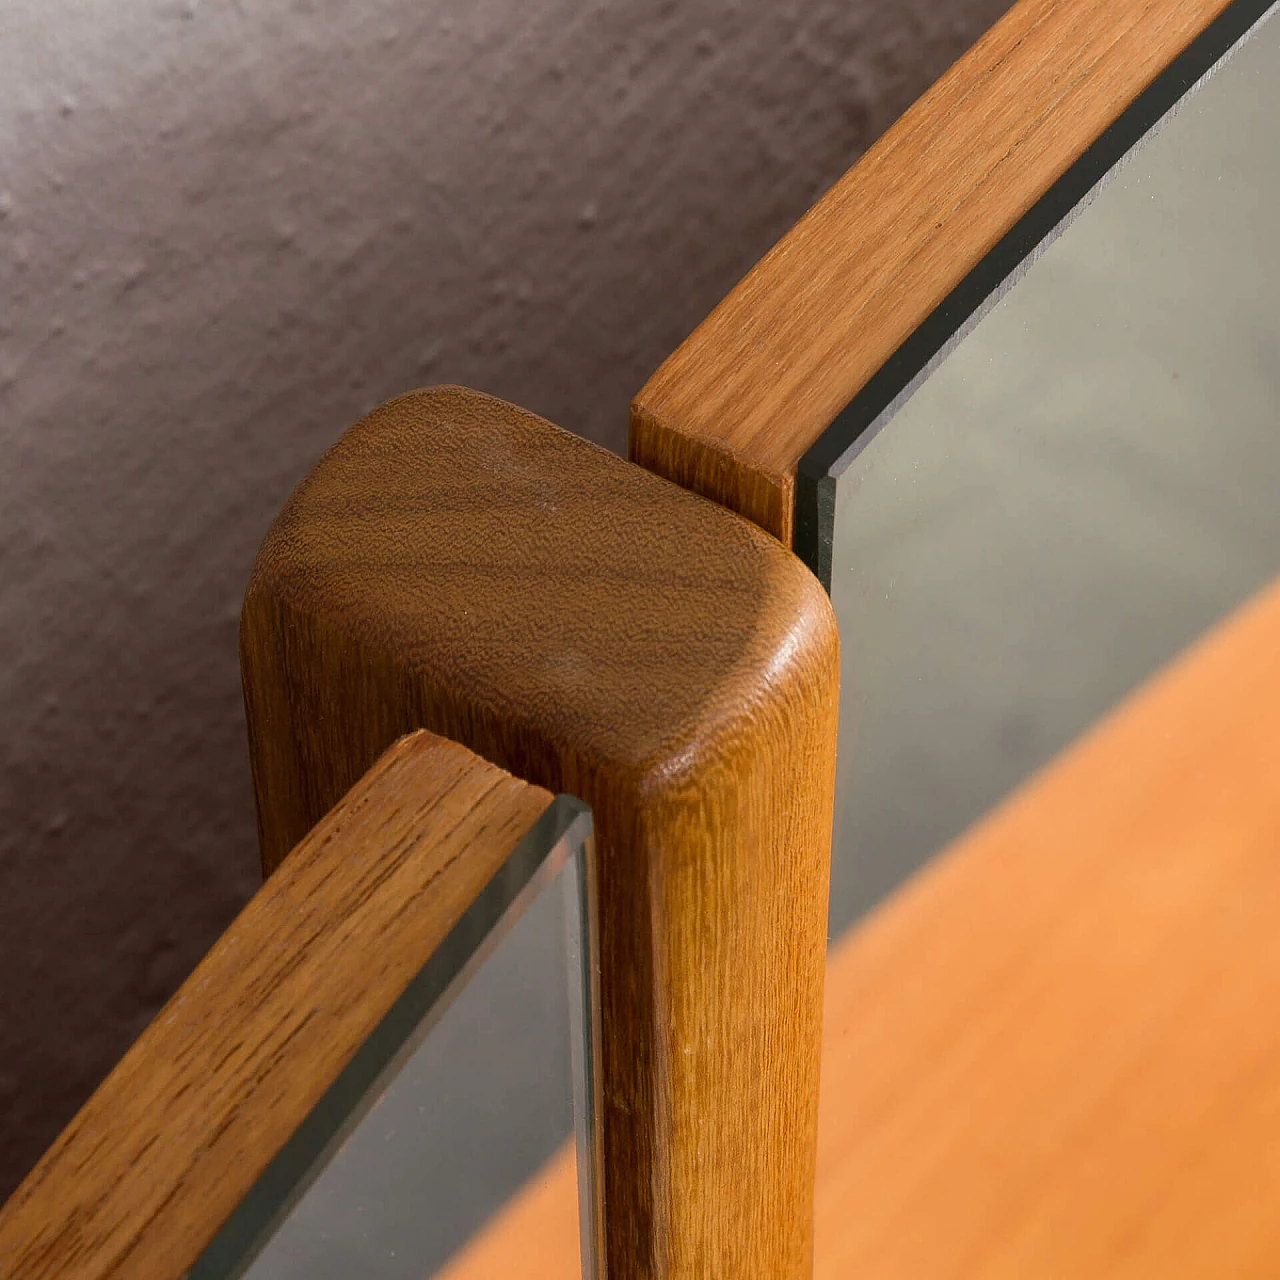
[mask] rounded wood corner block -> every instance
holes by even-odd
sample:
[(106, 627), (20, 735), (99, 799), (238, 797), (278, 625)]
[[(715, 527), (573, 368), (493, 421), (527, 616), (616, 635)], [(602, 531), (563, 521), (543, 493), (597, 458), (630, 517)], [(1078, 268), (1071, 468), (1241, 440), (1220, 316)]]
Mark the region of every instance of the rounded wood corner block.
[(604, 1151), (610, 1275), (800, 1276), (808, 1265), (838, 672), (836, 624), (824, 590), (795, 557), (753, 524), (503, 401), (459, 387), (434, 387), (406, 394), (371, 412), (327, 451), (289, 499), (261, 547), (242, 610), (241, 653), (265, 869), (273, 867), (393, 740), (418, 727), (444, 734), (535, 785), (580, 796), (594, 811), (599, 882), (604, 1040)]
[[(360, 720), (372, 713), (385, 739), (373, 754), (415, 727), (435, 727), (538, 785), (579, 792), (599, 770), (643, 793), (672, 789), (758, 737), (766, 721), (836, 697), (836, 627), (826, 594), (800, 562), (751, 524), (515, 406), (467, 388), (444, 386), (410, 392), (372, 411), (325, 453), (295, 491), (263, 542), (246, 595), (241, 636), (247, 694), (253, 705), (276, 700), (259, 676), (269, 674), (274, 688), (296, 687), (303, 668), (289, 661), (304, 632), (318, 657), (356, 645), (370, 672), (348, 695)], [(315, 796), (292, 821), (283, 820), (275, 793), (263, 853), (274, 866), (355, 779), (333, 778), (333, 795)], [(340, 706), (330, 699), (270, 707), (273, 737), (288, 721), (297, 739), (356, 727), (334, 722)], [(399, 722), (374, 694), (375, 669), (404, 686)]]

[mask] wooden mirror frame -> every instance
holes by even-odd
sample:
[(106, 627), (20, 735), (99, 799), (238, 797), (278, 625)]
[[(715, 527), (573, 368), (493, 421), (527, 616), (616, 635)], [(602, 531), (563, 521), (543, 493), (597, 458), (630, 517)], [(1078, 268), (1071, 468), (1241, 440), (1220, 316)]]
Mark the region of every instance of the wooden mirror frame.
[[(456, 975), (460, 956), (441, 955), (459, 925), (469, 946), (493, 908), (484, 900), (496, 875), (526, 869), (511, 862), (520, 850), (539, 859), (587, 815), (564, 813), (560, 801), (433, 734), (417, 733), (394, 743), (310, 831), (237, 917), (0, 1210), (0, 1274), (7, 1280), (94, 1280), (132, 1276), (181, 1280), (291, 1144), (289, 1182), (338, 1135), (351, 1094), (362, 1095), (427, 1011), (421, 1005)], [(328, 1093), (342, 1075), (345, 1098)]]
[[(427, 724), (541, 786), (576, 793), (592, 805), (601, 834), (606, 993), (606, 1150), (609, 1265), (614, 1275), (807, 1276), (812, 1256), (812, 1188), (835, 703), (835, 627), (818, 587), (780, 547), (739, 520), (500, 401), (448, 387), (406, 397), (372, 414), (325, 457), (274, 526), (246, 601), (243, 650), (265, 868), (270, 871), (401, 733)], [(796, 496), (807, 452), (930, 326), (953, 333), (956, 299), (977, 311), (999, 286), (999, 247), (1033, 249), (1053, 199), (1126, 135), (1108, 133), (1170, 76), (1194, 77), (1208, 53), (1268, 6), (1239, 0), (1022, 0), (851, 169), (650, 379), (632, 405), (632, 458), (797, 546)], [(858, 937), (842, 963), (905, 1012), (926, 977), (906, 963), (1004, 867), (999, 823), (1035, 826), (1041, 805), (1070, 807), (1081, 776), (1102, 772), (1145, 731), (1198, 716), (1221, 745), (1242, 740), (1220, 697), (1232, 669), (1256, 691), (1274, 672), (1265, 642), (1280, 620), (1274, 593), (996, 823), (997, 837), (980, 831)], [(117, 1165), (99, 1165), (107, 1104), (97, 1094), (0, 1214), (0, 1265), (32, 1277), (73, 1256), (84, 1275), (118, 1275), (150, 1218)], [(120, 1180), (128, 1233), (73, 1213), (50, 1235), (48, 1206), (101, 1184), (104, 1167)], [(1242, 743), (1222, 824), (1271, 778), (1265, 733)], [(144, 1095), (139, 1065), (165, 1065), (160, 1017), (105, 1086)], [(1136, 797), (1112, 795), (1088, 831), (1098, 850), (1130, 824)], [(1186, 743), (1164, 734), (1165, 754), (1149, 762), (1152, 793), (1165, 794)], [(1026, 945), (992, 917), (975, 965)], [(1127, 886), (1090, 880), (1096, 909), (1110, 918)], [(1037, 926), (1048, 932), (1062, 902), (1048, 898)], [(1246, 969), (1262, 942), (1250, 934), (1236, 957)], [(1000, 997), (974, 973), (970, 996)], [(1250, 819), (1241, 847), (1269, 828)]]
[(645, 384), (630, 405), (630, 457), (639, 464), (744, 515), (792, 548), (828, 586), (834, 465), (857, 450), (998, 298), (1029, 258), (1076, 214), (1124, 155), (1269, 9), (1273, 0), (1020, 0), (898, 120), (751, 270)]
[[(241, 956), (280, 950), (268, 933), (304, 870), (335, 928), (369, 896), (393, 912), (385, 876), (405, 882), (400, 855), (422, 843), (411, 829), (382, 851), (385, 872), (356, 855), (314, 867), (347, 794), (369, 826), (368, 770), (403, 735), (430, 729), (473, 760), (481, 810), (505, 787), (537, 810), (555, 790), (592, 807), (599, 921), (601, 1118), (605, 1259), (609, 1276), (716, 1275), (802, 1280), (812, 1269), (812, 1210), (838, 674), (836, 627), (827, 596), (800, 563), (754, 526), (524, 411), (479, 393), (447, 386), (408, 394), (372, 412), (324, 454), (281, 511), (261, 549), (242, 609), (241, 658), (266, 887), (88, 1104), (0, 1215), (0, 1259), (8, 1276), (145, 1274), (177, 1280), (305, 1113), (299, 1100), (325, 1088), (360, 1042), (350, 1026), (320, 1047), (304, 1035), (281, 1059), (272, 1046), (312, 998), (298, 983), (236, 968)], [(369, 920), (354, 972), (325, 974), (301, 963), (324, 1000), (373, 980), (384, 927)], [(471, 848), (440, 828), (437, 874), (482, 884), (494, 841)], [(246, 981), (253, 1011), (241, 1050), (208, 1067)], [(406, 952), (394, 929), (386, 934), (390, 973), (421, 957), (421, 929)], [(431, 877), (410, 895), (435, 919)], [(257, 1093), (254, 1074), (265, 1059), (271, 1083)], [(357, 999), (365, 1024), (380, 998)], [(373, 990), (397, 997), (392, 979)]]
[(604, 1214), (609, 1276), (715, 1275), (799, 1279), (812, 1270), (812, 1207), (838, 682), (837, 628), (825, 592), (797, 560), (752, 525), (526, 412), (475, 391), (445, 387), (411, 393), (374, 410), (321, 458), (279, 515), (261, 549), (242, 609), (241, 656), (264, 864), (267, 873), (394, 739), (419, 727), (445, 735), (531, 783), (581, 798), (593, 812), (598, 866), (602, 1022)]

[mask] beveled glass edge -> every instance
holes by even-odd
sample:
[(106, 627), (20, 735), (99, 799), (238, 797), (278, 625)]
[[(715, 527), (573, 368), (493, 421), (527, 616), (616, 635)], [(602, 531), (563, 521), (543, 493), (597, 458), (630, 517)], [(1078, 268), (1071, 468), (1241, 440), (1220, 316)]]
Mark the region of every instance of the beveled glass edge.
[(905, 402), (1086, 206), (1145, 136), (1154, 132), (1258, 27), (1280, 9), (1280, 0), (1234, 0), (1200, 33), (1102, 133), (901, 344), (834, 419), (799, 461), (795, 485), (793, 550), (831, 593), (836, 480)]
[[(575, 797), (560, 793), (541, 814), (291, 1136), (189, 1270), (184, 1280), (240, 1280), (281, 1224), (477, 970), (509, 932), (531, 902), (567, 864), (573, 867), (573, 883), (588, 886), (593, 839), (590, 808)], [(593, 931), (594, 903), (586, 914), (588, 947), (577, 965), (579, 972), (598, 963)], [(596, 1028), (598, 1004), (578, 1016), (587, 1035)], [(571, 958), (570, 1012), (575, 1019), (574, 963)], [(578, 1082), (575, 1068), (574, 1125), (579, 1126)], [(598, 1069), (598, 1054), (593, 1043), (585, 1058)], [(597, 989), (588, 984), (579, 998), (590, 998)], [(598, 1181), (599, 1175), (594, 1163), (584, 1174)], [(593, 1214), (591, 1230), (601, 1229)], [(584, 1271), (589, 1280), (601, 1279)]]
[(582, 1280), (605, 1280), (603, 1170), (601, 1161), (602, 1115), (599, 1104), (603, 1094), (600, 1008), (600, 958), (595, 866), (594, 836), (590, 831), (585, 839), (577, 843), (563, 877), (574, 1125), (576, 1146), (581, 1272)]

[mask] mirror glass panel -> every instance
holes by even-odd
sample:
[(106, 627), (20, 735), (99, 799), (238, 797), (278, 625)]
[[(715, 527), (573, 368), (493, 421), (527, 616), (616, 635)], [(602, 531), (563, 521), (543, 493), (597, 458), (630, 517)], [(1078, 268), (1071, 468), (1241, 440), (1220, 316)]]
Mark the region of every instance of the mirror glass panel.
[(830, 930), (836, 934), (1280, 570), (1280, 24), (1265, 20), (1151, 131), (860, 450), (848, 449), (835, 491), (830, 585), (842, 636), (842, 697)]
[(594, 1234), (594, 1082), (587, 1067), (596, 989), (586, 884), (591, 829), (589, 812), (577, 801), (561, 795), (534, 826), (297, 1132), (189, 1274), (190, 1280), (350, 1280), (419, 1280), (450, 1276), (467, 1246), (493, 1215), (552, 1162), (577, 1161), (584, 1280), (593, 1280)]

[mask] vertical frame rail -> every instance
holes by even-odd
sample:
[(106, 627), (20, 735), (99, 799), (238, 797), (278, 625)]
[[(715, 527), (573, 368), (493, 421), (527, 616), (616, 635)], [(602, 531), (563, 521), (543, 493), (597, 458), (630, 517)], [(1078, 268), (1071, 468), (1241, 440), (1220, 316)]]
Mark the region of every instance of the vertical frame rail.
[(519, 409), (475, 392), (445, 387), (416, 392), (376, 409), (328, 451), (294, 493), (263, 544), (242, 612), (241, 652), (264, 864), (267, 872), (391, 740), (418, 727), (444, 734), (534, 784), (575, 795), (592, 807), (596, 836), (602, 1003), (602, 1137), (606, 1262), (610, 1278), (681, 1276), (800, 1280), (809, 1276), (838, 673), (836, 626), (822, 588), (793, 556), (751, 524)]

